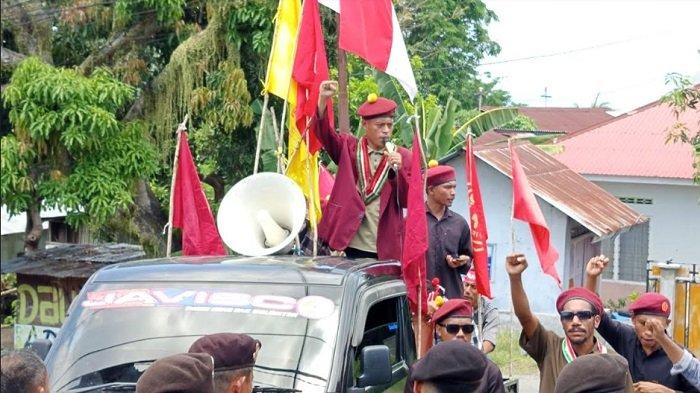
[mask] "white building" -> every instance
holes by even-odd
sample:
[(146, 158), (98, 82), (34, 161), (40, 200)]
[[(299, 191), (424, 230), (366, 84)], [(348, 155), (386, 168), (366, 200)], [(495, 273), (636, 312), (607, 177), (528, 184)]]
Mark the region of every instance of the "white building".
[[(552, 241), (560, 256), (556, 266), (564, 288), (583, 284), (585, 263), (590, 257), (607, 251), (612, 243), (610, 239), (617, 234), (644, 225), (647, 219), (599, 187), (588, 181), (529, 142), (517, 145), (519, 158), (549, 227)], [(492, 292), (496, 306), (503, 310), (510, 309), (510, 286), (504, 263), (506, 256), (514, 250), (525, 254), (530, 264), (522, 279), (534, 313), (555, 313), (555, 301), (561, 290), (554, 280), (542, 272), (528, 225), (519, 221), (511, 223), (512, 205), (512, 188), (509, 150), (507, 144), (498, 143), (494, 145), (476, 146), (475, 152), (489, 238), (490, 272)], [(453, 166), (457, 173), (457, 196), (451, 209), (468, 218), (464, 151), (441, 160), (447, 165)], [(646, 252), (645, 239), (637, 237), (640, 252)], [(515, 240), (513, 245), (512, 236), (513, 231)]]
[[(693, 184), (693, 147), (686, 143), (666, 143), (668, 133), (680, 122), (688, 127), (688, 134), (692, 136), (700, 126), (700, 110), (687, 109), (677, 119), (669, 105), (658, 102), (654, 102), (601, 124), (580, 131), (560, 139), (559, 144), (564, 150), (555, 156), (558, 160), (606, 190), (632, 208), (649, 217), (649, 260), (662, 262), (671, 259), (679, 263), (700, 263), (700, 187)], [(617, 245), (614, 264), (606, 278), (617, 280), (639, 282), (643, 280), (645, 261), (637, 261), (637, 264), (629, 265), (619, 257), (628, 250)]]

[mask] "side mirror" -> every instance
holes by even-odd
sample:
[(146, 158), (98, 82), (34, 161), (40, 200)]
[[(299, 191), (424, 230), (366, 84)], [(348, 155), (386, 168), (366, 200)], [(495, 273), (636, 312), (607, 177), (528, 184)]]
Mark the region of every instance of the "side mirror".
[(383, 385), (391, 382), (392, 378), (392, 370), (390, 360), (390, 355), (389, 348), (385, 345), (375, 345), (363, 347), (361, 355), (361, 368), (362, 374), (358, 377), (357, 386), (363, 388), (363, 387)]
[(27, 348), (33, 351), (43, 360), (45, 359), (52, 345), (52, 341), (48, 339), (42, 338), (38, 338), (26, 344), (26, 348)]

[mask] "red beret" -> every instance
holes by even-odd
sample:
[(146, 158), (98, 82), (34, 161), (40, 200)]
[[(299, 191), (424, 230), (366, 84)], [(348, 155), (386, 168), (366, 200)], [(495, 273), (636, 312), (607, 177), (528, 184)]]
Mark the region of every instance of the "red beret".
[(202, 393), (213, 393), (214, 389), (213, 380), (213, 371), (212, 356), (202, 353), (186, 353), (169, 356), (156, 361), (146, 369), (137, 382), (136, 393), (174, 393), (179, 392)]
[(433, 322), (437, 323), (445, 319), (452, 317), (465, 317), (472, 318), (473, 314), (473, 309), (471, 305), (467, 300), (463, 299), (451, 299), (447, 301), (433, 314), (432, 319)]
[(451, 166), (439, 165), (428, 169), (427, 176), (427, 186), (435, 186), (451, 181), (456, 180), (456, 176), (454, 168), (453, 169)]
[(556, 307), (558, 312), (562, 311), (566, 302), (573, 299), (579, 299), (584, 300), (591, 304), (595, 312), (600, 316), (603, 312), (603, 305), (601, 300), (599, 296), (587, 289), (582, 287), (576, 287), (567, 290), (561, 293), (558, 297), (556, 301)]
[(667, 319), (670, 315), (670, 302), (668, 298), (658, 293), (644, 293), (635, 301), (629, 306), (629, 311), (634, 315), (649, 314), (654, 315), (665, 316)]
[(217, 370), (224, 369), (239, 369), (251, 367), (255, 365), (255, 357), (256, 353), (259, 348), (260, 342), (245, 334), (225, 333), (216, 333), (218, 334), (205, 335), (194, 342), (188, 350), (189, 353), (205, 353), (211, 355), (214, 360), (214, 366)]
[(365, 119), (370, 119), (383, 116), (389, 116), (393, 117), (397, 104), (393, 100), (381, 97), (378, 97), (375, 101), (369, 100), (364, 103), (358, 108), (357, 113), (360, 116)]

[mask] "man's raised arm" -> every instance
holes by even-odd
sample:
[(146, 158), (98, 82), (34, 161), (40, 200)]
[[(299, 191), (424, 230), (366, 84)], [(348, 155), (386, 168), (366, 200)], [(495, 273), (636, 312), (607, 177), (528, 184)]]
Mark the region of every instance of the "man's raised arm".
[(608, 263), (609, 263), (609, 259), (603, 255), (599, 255), (590, 259), (587, 264), (586, 269), (586, 278), (585, 287), (592, 292), (597, 294), (598, 281), (599, 277), (605, 269)]
[(506, 270), (509, 275), (510, 279), (511, 294), (514, 312), (522, 326), (525, 335), (529, 340), (533, 336), (538, 326), (539, 322), (537, 318), (531, 311), (529, 306), (529, 302), (522, 283), (521, 274), (528, 266), (524, 254), (511, 254), (506, 259)]

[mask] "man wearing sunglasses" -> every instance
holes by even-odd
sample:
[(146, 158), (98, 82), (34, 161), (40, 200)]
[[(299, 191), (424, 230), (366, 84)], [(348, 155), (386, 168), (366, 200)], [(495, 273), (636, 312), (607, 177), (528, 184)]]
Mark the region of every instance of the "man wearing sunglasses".
[(584, 288), (573, 288), (561, 293), (557, 299), (556, 303), (565, 337), (561, 337), (555, 333), (544, 328), (538, 319), (530, 310), (528, 299), (523, 286), (521, 276), (528, 265), (525, 256), (521, 254), (514, 254), (507, 257), (506, 262), (506, 270), (510, 277), (511, 295), (515, 314), (518, 318), (522, 328), (520, 339), (520, 345), (537, 363), (540, 373), (540, 380), (539, 391), (545, 393), (554, 392), (557, 377), (566, 364), (570, 363), (579, 356), (595, 353), (605, 353), (606, 349), (594, 336), (595, 329), (600, 322), (600, 315), (603, 310), (602, 302), (596, 294)]
[[(679, 391), (686, 392), (699, 392), (682, 374), (670, 373), (675, 363), (669, 358), (669, 353), (675, 352), (673, 347), (668, 347), (672, 352), (667, 352), (657, 339), (658, 334), (666, 335), (665, 330), (670, 324), (670, 301), (664, 296), (657, 293), (644, 293), (627, 308), (632, 314), (632, 326), (611, 319), (607, 314), (603, 315), (598, 330), (601, 336), (621, 355), (627, 359), (636, 392), (645, 393), (658, 393)], [(591, 259), (586, 266), (586, 287), (592, 290), (596, 290), (598, 283), (598, 278), (604, 270), (608, 263), (608, 259), (602, 256)], [(680, 348), (673, 342), (672, 345)]]
[[(472, 335), (474, 331), (473, 316), (473, 310), (471, 304), (467, 301), (463, 299), (450, 299), (439, 308), (435, 312), (432, 316), (432, 320), (441, 342), (456, 341), (462, 341), (466, 345), (471, 345)], [(489, 359), (485, 357), (486, 367), (478, 389), (474, 392), (505, 393), (505, 388), (503, 382), (502, 375), (497, 365)], [(413, 392), (413, 380), (409, 372), (405, 393)]]

